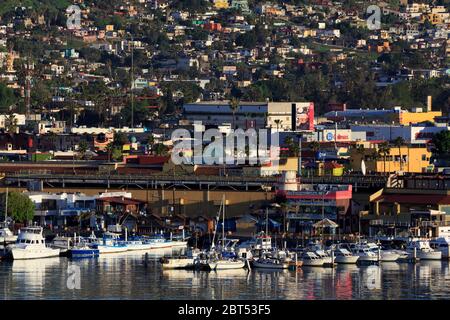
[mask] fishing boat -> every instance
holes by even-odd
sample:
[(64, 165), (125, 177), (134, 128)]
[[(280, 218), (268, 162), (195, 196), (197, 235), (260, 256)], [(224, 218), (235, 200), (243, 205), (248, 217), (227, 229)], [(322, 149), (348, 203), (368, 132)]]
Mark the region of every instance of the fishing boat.
[(16, 242), (11, 249), (11, 253), (14, 260), (34, 259), (52, 257), (59, 256), (60, 252), (60, 249), (51, 248), (46, 246), (44, 237), (43, 236), (43, 227), (28, 227), (20, 230), (18, 237)]
[(420, 260), (441, 260), (442, 258), (442, 252), (431, 248), (430, 243), (428, 240), (414, 240), (409, 242), (407, 247), (406, 250), (408, 253), (410, 257), (419, 259)]
[(121, 241), (120, 240), (120, 236), (114, 233), (108, 232), (106, 232), (103, 236), (102, 240), (99, 242), (94, 242), (90, 244), (90, 247), (94, 249), (98, 249), (100, 254), (115, 253), (119, 253), (128, 251), (128, 249), (126, 245)]

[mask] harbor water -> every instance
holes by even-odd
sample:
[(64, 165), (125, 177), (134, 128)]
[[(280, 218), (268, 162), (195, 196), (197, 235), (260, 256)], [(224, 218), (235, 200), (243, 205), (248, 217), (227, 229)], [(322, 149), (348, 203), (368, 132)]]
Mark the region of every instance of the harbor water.
[(369, 266), (339, 265), (335, 268), (303, 267), (296, 271), (262, 271), (255, 269), (249, 271), (245, 269), (233, 270), (211, 271), (162, 270), (159, 260), (162, 256), (169, 256), (174, 253), (170, 250), (150, 251), (147, 260), (142, 252), (119, 253), (102, 255), (98, 258), (71, 260), (63, 257), (20, 261), (0, 261), (0, 299), (194, 299), (258, 299), (271, 300), (296, 299), (305, 300), (330, 299), (450, 299), (450, 270), (448, 261), (422, 261), (416, 264), (402, 263), (383, 263)]

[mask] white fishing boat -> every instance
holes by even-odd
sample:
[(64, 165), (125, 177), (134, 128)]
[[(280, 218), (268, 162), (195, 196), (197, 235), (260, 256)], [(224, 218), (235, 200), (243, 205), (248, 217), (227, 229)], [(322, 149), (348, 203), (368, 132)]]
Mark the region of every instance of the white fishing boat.
[(51, 248), (46, 246), (42, 227), (28, 227), (20, 230), (16, 243), (11, 249), (11, 253), (14, 260), (35, 259), (41, 258), (54, 257), (59, 256), (60, 252), (60, 249)]
[(408, 253), (410, 257), (414, 258), (414, 256), (420, 260), (441, 260), (442, 258), (442, 252), (431, 248), (430, 243), (428, 240), (414, 240), (410, 242), (409, 242), (406, 250)]
[(335, 258), (334, 262), (340, 264), (356, 264), (358, 260), (361, 257), (352, 254), (350, 251), (344, 248), (338, 248), (338, 249), (334, 251)]
[(253, 261), (252, 265), (254, 268), (269, 269), (287, 269), (289, 268), (289, 264), (279, 259), (261, 258), (260, 258)]
[(323, 266), (325, 262), (324, 259), (321, 258), (312, 251), (307, 251), (302, 254), (301, 259), (303, 266)]
[(442, 254), (442, 258), (446, 259), (450, 258), (450, 237), (440, 237), (430, 241), (430, 246), (434, 249), (441, 252)]

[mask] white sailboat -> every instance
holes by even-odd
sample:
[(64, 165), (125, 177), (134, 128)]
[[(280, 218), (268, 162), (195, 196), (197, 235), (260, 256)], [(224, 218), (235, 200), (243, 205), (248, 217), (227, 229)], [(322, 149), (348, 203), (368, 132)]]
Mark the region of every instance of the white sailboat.
[[(245, 267), (245, 261), (241, 259), (235, 258), (226, 258), (222, 256), (223, 251), (215, 252), (215, 248), (214, 241), (216, 235), (218, 223), (219, 219), (217, 219), (216, 228), (213, 238), (213, 244), (212, 248), (213, 254), (212, 258), (209, 259), (208, 265), (211, 270), (223, 270), (236, 269), (240, 269)], [(225, 196), (223, 196), (221, 209), (222, 211), (222, 247), (225, 247)], [(220, 210), (219, 215), (220, 217)]]
[(6, 191), (5, 211), (5, 216), (4, 225), (0, 227), (0, 244), (7, 244), (16, 242), (17, 238), (17, 235), (14, 235), (12, 231), (7, 227), (7, 221), (8, 201), (8, 187)]

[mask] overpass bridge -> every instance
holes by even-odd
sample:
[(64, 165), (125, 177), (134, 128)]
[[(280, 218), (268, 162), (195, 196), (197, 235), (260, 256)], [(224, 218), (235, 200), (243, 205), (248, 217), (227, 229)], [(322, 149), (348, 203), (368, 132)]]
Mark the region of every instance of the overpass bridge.
[[(266, 190), (278, 186), (281, 182), (281, 177), (228, 176), (200, 176), (190, 175), (168, 174), (134, 175), (99, 173), (67, 174), (58, 174), (46, 172), (24, 171), (19, 172), (9, 173), (5, 173), (1, 183), (6, 186), (27, 187), (31, 189), (38, 189), (44, 187), (56, 188), (73, 187), (88, 188), (92, 187), (138, 189), (170, 189), (174, 188), (192, 190), (222, 190), (249, 191)], [(301, 183), (312, 184), (351, 184), (356, 193), (359, 189), (379, 189), (384, 187), (388, 180), (388, 176), (376, 175), (353, 175), (331, 176), (301, 177)]]

